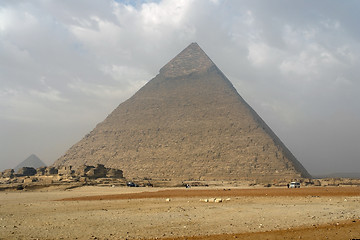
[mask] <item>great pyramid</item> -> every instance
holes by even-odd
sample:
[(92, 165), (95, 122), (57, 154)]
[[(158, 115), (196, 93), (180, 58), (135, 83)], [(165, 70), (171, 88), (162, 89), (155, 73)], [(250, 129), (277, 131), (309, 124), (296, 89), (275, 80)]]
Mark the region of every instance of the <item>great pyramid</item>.
[(191, 180), (225, 180), (258, 179), (265, 178), (269, 179), (311, 177), (308, 172), (259, 116), (244, 100), (237, 92), (231, 83), (196, 43), (192, 43), (161, 69), (158, 75), (151, 80), (129, 99), (119, 105), (104, 121), (100, 123), (80, 141), (70, 148), (66, 153), (54, 163), (55, 166), (66, 165), (71, 165), (76, 168), (83, 164), (92, 165), (100, 163), (108, 167), (123, 169), (125, 177), (130, 178), (172, 179)]
[(16, 173), (20, 168), (25, 167), (32, 167), (36, 169), (37, 168), (46, 166), (46, 164), (38, 158), (35, 154), (31, 154), (31, 155), (15, 167), (14, 170)]

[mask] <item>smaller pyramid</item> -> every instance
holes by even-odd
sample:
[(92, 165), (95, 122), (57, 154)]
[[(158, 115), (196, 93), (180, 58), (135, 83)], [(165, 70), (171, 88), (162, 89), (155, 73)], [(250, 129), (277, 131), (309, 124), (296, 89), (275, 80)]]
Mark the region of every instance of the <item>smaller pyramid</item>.
[(32, 154), (13, 169), (16, 173), (20, 168), (27, 167), (31, 167), (36, 169), (37, 168), (46, 166), (47, 165), (34, 154)]

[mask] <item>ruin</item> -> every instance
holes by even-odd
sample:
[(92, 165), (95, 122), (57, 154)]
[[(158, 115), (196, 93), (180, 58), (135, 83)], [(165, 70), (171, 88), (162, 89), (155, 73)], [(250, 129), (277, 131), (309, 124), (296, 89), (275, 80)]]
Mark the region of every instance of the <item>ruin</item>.
[(8, 169), (0, 173), (0, 190), (13, 189), (21, 190), (26, 189), (47, 187), (53, 185), (62, 185), (73, 184), (73, 186), (81, 186), (85, 184), (92, 185), (116, 184), (121, 186), (125, 186), (127, 180), (123, 177), (123, 173), (121, 169), (106, 168), (101, 163), (96, 166), (89, 166), (85, 165), (81, 168), (78, 168), (77, 171), (73, 170), (71, 166), (60, 166), (59, 168), (53, 167), (40, 167), (36, 169), (31, 167), (26, 167), (20, 168), (15, 174), (13, 169)]

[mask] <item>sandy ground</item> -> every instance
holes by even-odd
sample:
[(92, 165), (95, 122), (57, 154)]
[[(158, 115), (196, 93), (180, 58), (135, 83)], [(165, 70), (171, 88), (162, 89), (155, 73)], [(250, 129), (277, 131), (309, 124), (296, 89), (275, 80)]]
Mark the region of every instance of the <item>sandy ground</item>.
[[(177, 239), (294, 239), (345, 239), (360, 238), (360, 187), (324, 187), (295, 189), (279, 188), (257, 188), (251, 189), (221, 188), (215, 189), (209, 188), (176, 189), (109, 187), (83, 187), (65, 191), (54, 189), (43, 191), (0, 192), (0, 239), (154, 239), (158, 238)], [(223, 202), (219, 203), (198, 201), (199, 199), (222, 198)]]

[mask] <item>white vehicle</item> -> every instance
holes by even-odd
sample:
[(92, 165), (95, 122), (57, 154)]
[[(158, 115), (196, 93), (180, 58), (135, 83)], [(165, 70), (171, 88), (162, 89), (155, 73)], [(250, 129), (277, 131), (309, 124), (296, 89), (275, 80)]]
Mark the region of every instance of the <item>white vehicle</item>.
[(300, 188), (300, 183), (298, 182), (292, 182), (289, 184), (289, 188)]

